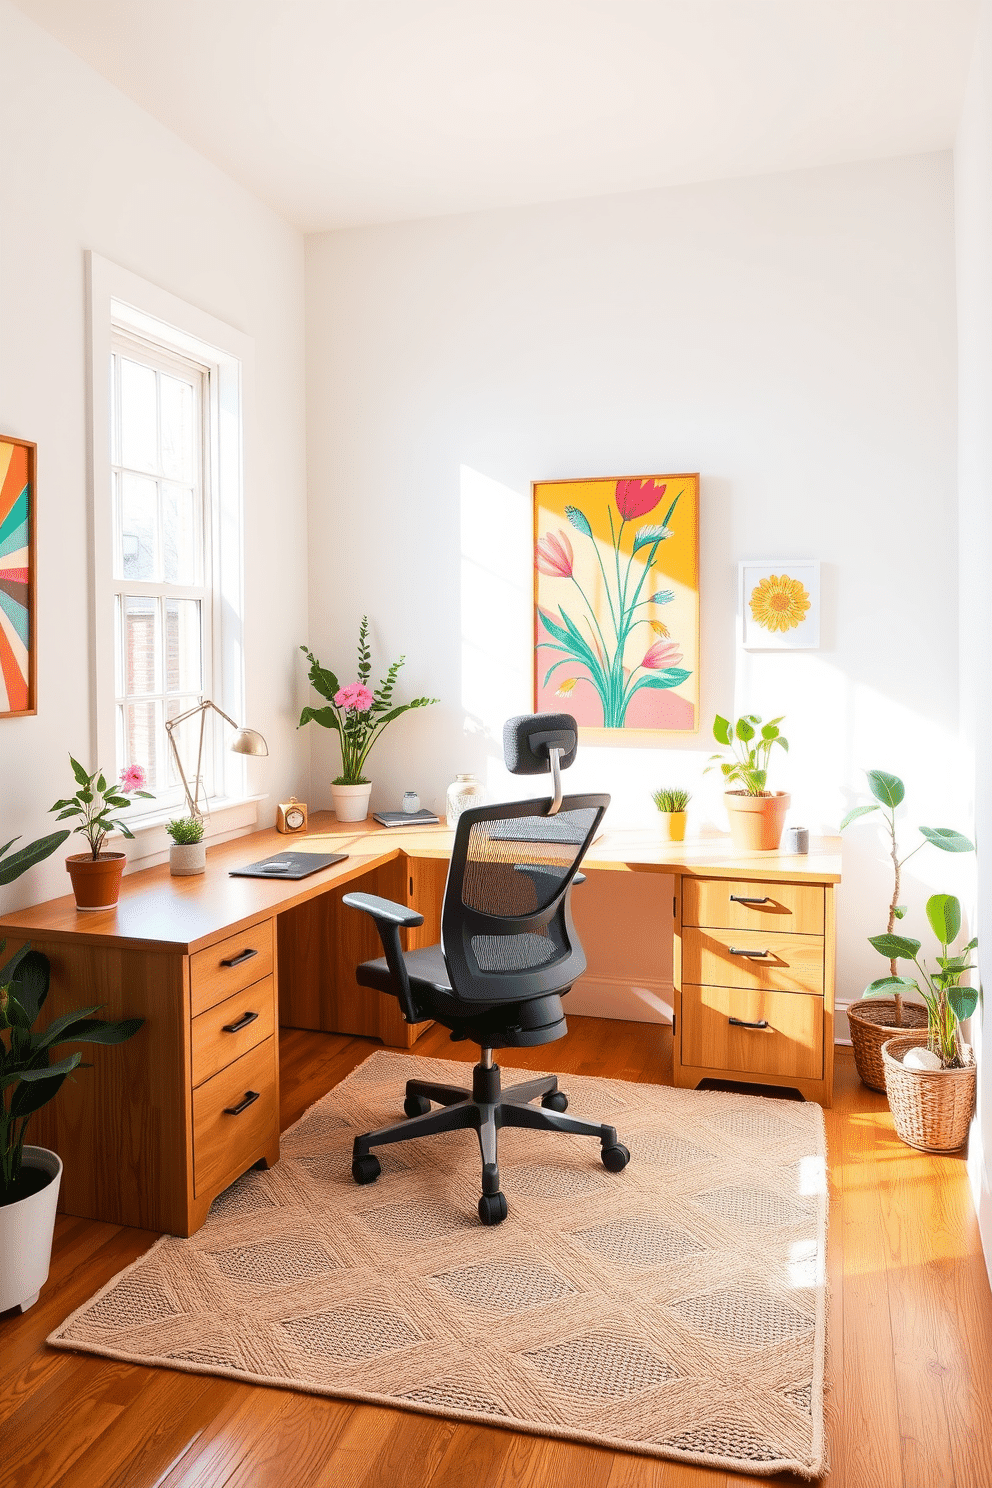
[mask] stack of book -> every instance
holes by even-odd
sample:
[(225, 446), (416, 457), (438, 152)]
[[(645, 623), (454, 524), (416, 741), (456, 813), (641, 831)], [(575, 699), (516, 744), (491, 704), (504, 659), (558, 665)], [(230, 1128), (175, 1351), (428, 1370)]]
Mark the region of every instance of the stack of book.
[(421, 809), (412, 813), (401, 811), (386, 811), (373, 813), (373, 819), (385, 827), (418, 826), (439, 823), (439, 818), (432, 811)]

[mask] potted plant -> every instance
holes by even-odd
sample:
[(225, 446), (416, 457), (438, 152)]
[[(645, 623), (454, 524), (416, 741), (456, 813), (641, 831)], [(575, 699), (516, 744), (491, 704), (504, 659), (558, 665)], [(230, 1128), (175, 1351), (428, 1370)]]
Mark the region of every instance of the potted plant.
[(961, 1039), (959, 1024), (976, 1010), (978, 990), (961, 984), (962, 977), (975, 968), (969, 957), (977, 945), (976, 937), (955, 954), (949, 953), (961, 930), (960, 903), (954, 895), (936, 894), (927, 899), (926, 914), (941, 947), (936, 970), (928, 969), (919, 959), (920, 941), (893, 933), (870, 938), (873, 946), (894, 961), (909, 960), (916, 966), (917, 976), (881, 978), (864, 994), (869, 997), (897, 988), (917, 990), (925, 1000), (928, 1022), (927, 1033), (917, 1032), (889, 1038), (882, 1047), (886, 1089), (897, 1133), (907, 1144), (930, 1152), (954, 1151), (964, 1144), (974, 1107), (976, 1072), (972, 1051)]
[(89, 844), (89, 852), (69, 856), (66, 861), (78, 910), (94, 911), (112, 907), (117, 903), (121, 878), (126, 858), (124, 853), (102, 851), (108, 832), (117, 830), (130, 840), (134, 835), (115, 813), (130, 807), (132, 795), (153, 800), (152, 794), (144, 790), (145, 772), (141, 766), (133, 765), (123, 771), (119, 781), (109, 785), (100, 768), (89, 774), (70, 754), (70, 763), (79, 789), (73, 797), (58, 800), (50, 810), (59, 813), (57, 820), (79, 817), (80, 824), (72, 830), (85, 836)]
[[(787, 792), (771, 792), (766, 788), (770, 756), (776, 744), (788, 752), (788, 743), (778, 728), (784, 715), (764, 724), (758, 715), (742, 715), (734, 724), (717, 714), (712, 732), (719, 743), (731, 749), (734, 757), (728, 762), (719, 755), (712, 755), (708, 770), (719, 764), (727, 788), (724, 795), (734, 847), (750, 851), (774, 851), (778, 849), (791, 798)], [(741, 788), (729, 789), (735, 782)]]
[(660, 814), (663, 837), (667, 840), (680, 842), (684, 840), (686, 823), (686, 808), (691, 797), (689, 792), (680, 788), (661, 788), (653, 792), (652, 798)]
[(192, 876), (205, 872), (205, 845), (203, 841), (205, 828), (202, 819), (196, 816), (188, 816), (168, 822), (166, 830), (173, 840), (169, 858), (171, 876)]
[(421, 697), (393, 707), (392, 698), (398, 674), (405, 660), (403, 655), (394, 663), (373, 691), (368, 685), (371, 677), (371, 655), (368, 643), (368, 617), (363, 615), (359, 630), (357, 681), (341, 687), (336, 676), (322, 665), (306, 646), (300, 646), (310, 664), (309, 681), (327, 705), (319, 708), (305, 707), (300, 715), (300, 726), (312, 721), (337, 732), (342, 755), (342, 773), (333, 780), (331, 787), (334, 809), (340, 821), (363, 821), (368, 813), (371, 783), (362, 772), (369, 752), (388, 724), (409, 710), (437, 703), (437, 698)]
[[(848, 1007), (848, 1017), (856, 1066), (860, 1079), (870, 1088), (885, 1092), (886, 1084), (882, 1047), (887, 1040), (901, 1033), (926, 1028), (928, 1021), (927, 1010), (920, 1003), (903, 1001), (903, 983), (897, 974), (896, 956), (883, 951), (889, 961), (889, 975), (871, 983), (860, 1001)], [(904, 917), (906, 910), (900, 903), (902, 869), (906, 862), (929, 842), (945, 852), (974, 852), (974, 844), (962, 834), (950, 828), (919, 827), (923, 840), (901, 858), (897, 840), (896, 813), (905, 796), (904, 782), (896, 775), (880, 770), (868, 770), (867, 779), (874, 802), (854, 806), (841, 821), (841, 832), (855, 821), (881, 810), (885, 821), (893, 872), (893, 884), (885, 935), (868, 938), (876, 950), (893, 934), (896, 922)]]

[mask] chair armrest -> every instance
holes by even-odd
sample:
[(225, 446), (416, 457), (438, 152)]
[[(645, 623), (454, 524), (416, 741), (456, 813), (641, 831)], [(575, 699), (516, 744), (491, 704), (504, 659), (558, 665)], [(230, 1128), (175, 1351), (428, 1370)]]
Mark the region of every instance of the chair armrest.
[(381, 897), (360, 892), (355, 892), (344, 895), (341, 902), (348, 907), (368, 912), (377, 923), (381, 920), (388, 924), (403, 928), (415, 928), (423, 924), (423, 916), (412, 909)]
[(572, 881), (573, 885), (578, 885), (584, 883), (586, 880), (586, 875), (578, 871), (574, 876)]
[(379, 935), (388, 967), (397, 989), (396, 994), (405, 1018), (411, 1025), (423, 1021), (423, 1015), (418, 1014), (413, 1002), (409, 979), (400, 941), (400, 928), (416, 928), (423, 924), (423, 916), (407, 907), (378, 896), (356, 892), (344, 895), (341, 902), (348, 907), (368, 913), (373, 919)]

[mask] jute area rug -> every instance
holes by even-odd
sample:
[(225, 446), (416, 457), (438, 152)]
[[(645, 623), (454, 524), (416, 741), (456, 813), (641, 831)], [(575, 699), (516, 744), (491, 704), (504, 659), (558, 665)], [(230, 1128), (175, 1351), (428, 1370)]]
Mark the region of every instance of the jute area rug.
[(477, 1222), (480, 1158), (474, 1132), (456, 1132), (380, 1150), (383, 1173), (375, 1184), (359, 1188), (349, 1175), (353, 1135), (400, 1118), (405, 1079), (416, 1076), (471, 1084), (470, 1066), (377, 1051), (285, 1134), (278, 1166), (246, 1174), (215, 1202), (205, 1226), (188, 1241), (166, 1236), (56, 1329), (48, 1343), (111, 1357), (422, 1411), (760, 1475), (790, 1470), (812, 1478), (825, 1471), (823, 1412), (826, 1193), (824, 1119), (818, 1105), (573, 1076), (562, 1079), (573, 1111), (614, 1124), (633, 1157), (622, 1174), (606, 1173), (594, 1140), (511, 1129), (500, 1135), (500, 1166), (510, 1217), (493, 1229)]

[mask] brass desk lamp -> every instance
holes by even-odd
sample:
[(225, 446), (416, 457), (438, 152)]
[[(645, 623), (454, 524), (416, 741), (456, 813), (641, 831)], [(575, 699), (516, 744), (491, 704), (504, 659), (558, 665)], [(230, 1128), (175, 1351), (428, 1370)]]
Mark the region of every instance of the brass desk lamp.
[[(265, 739), (259, 732), (244, 726), (239, 726), (211, 700), (205, 699), (200, 703), (175, 717), (166, 721), (165, 726), (177, 772), (182, 782), (191, 816), (199, 818), (203, 815), (199, 800), (205, 717), (207, 710), (212, 709), (237, 731), (229, 747), (234, 753), (259, 757), (269, 755)], [(190, 793), (189, 784), (179, 753), (174, 732), (179, 725), (193, 718), (196, 714), (200, 714), (200, 722), (196, 769), (194, 780), (194, 793)]]

